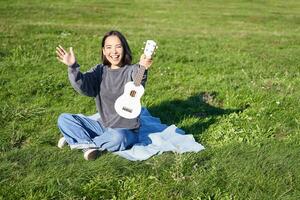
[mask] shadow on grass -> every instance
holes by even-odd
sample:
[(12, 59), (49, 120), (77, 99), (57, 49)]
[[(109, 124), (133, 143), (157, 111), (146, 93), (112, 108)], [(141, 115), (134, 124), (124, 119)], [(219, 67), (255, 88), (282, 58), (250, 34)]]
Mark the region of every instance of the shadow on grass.
[[(192, 120), (198, 122), (194, 123), (189, 121), (178, 127), (186, 131), (186, 132), (195, 136), (201, 134), (205, 130), (212, 124), (216, 122), (216, 116), (227, 115), (231, 113), (239, 113), (243, 111), (250, 106), (246, 104), (243, 108), (233, 109), (226, 109), (220, 108), (223, 106), (223, 102), (216, 100), (217, 92), (202, 92), (192, 96), (185, 100), (179, 100), (163, 101), (160, 105), (149, 107), (148, 109), (152, 115), (160, 118), (162, 122), (169, 125), (172, 124), (178, 125), (180, 123), (184, 120)], [(212, 106), (217, 105), (218, 107)]]

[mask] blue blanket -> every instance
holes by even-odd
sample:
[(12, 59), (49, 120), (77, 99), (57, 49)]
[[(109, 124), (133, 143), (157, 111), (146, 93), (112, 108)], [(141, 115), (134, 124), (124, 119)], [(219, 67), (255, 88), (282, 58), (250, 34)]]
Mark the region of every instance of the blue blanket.
[[(139, 135), (139, 142), (137, 143), (130, 149), (122, 151), (114, 152), (114, 154), (118, 155), (132, 161), (146, 160), (147, 159), (154, 155), (169, 151), (180, 153), (191, 152), (199, 152), (205, 148), (200, 144), (195, 141), (193, 136), (185, 134), (183, 130), (178, 128), (174, 125), (167, 126), (167, 125), (161, 123), (160, 119), (152, 116), (151, 115), (146, 108), (142, 108), (141, 116), (140, 117), (141, 121), (141, 125)], [(90, 118), (96, 119), (100, 115), (96, 114)]]

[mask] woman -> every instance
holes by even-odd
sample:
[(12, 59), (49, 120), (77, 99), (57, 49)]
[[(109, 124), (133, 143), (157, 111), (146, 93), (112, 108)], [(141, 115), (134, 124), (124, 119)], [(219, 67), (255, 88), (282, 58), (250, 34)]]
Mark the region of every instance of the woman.
[(145, 70), (142, 82), (144, 86), (147, 79), (147, 69), (152, 65), (152, 60), (142, 55), (138, 64), (131, 65), (132, 58), (129, 46), (124, 36), (119, 31), (110, 31), (103, 36), (102, 43), (102, 58), (103, 64), (99, 64), (87, 72), (81, 73), (72, 48), (67, 52), (62, 46), (56, 47), (57, 59), (68, 66), (68, 74), (70, 82), (75, 90), (84, 95), (95, 98), (97, 108), (101, 118), (96, 121), (82, 115), (70, 114), (61, 114), (58, 119), (58, 126), (63, 136), (60, 140), (58, 146), (61, 148), (66, 141), (70, 145), (71, 149), (84, 149), (84, 158), (87, 160), (93, 160), (100, 155), (100, 151), (104, 150), (111, 151), (117, 151), (126, 149), (134, 144), (138, 141), (138, 133), (140, 125), (139, 117), (132, 119), (127, 119), (122, 117), (117, 114), (114, 108), (114, 102), (124, 91), (124, 84), (135, 79), (135, 75), (141, 70)]

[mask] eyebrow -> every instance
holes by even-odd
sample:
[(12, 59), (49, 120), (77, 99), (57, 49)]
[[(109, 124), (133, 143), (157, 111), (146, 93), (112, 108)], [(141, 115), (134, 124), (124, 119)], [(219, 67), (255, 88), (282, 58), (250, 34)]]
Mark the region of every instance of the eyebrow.
[[(111, 44), (107, 44), (107, 45), (104, 46), (106, 47), (113, 46)], [(114, 45), (116, 46), (122, 46), (122, 44), (120, 43), (118, 44)]]

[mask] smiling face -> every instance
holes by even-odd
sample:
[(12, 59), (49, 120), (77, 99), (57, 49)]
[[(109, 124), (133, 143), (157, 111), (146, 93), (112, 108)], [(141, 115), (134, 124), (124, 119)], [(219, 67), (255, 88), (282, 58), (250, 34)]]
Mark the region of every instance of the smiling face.
[(109, 62), (111, 64), (111, 68), (114, 69), (118, 68), (122, 66), (122, 60), (124, 52), (122, 44), (120, 40), (117, 36), (113, 35), (106, 37), (103, 49), (103, 54)]

